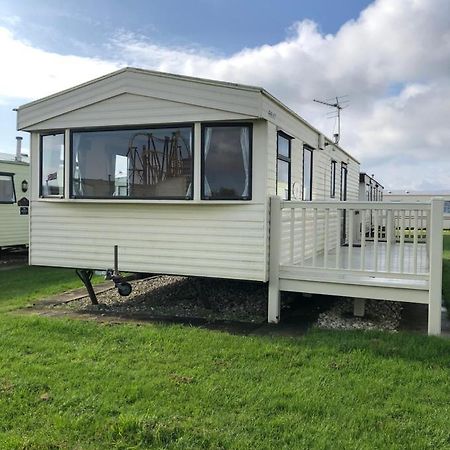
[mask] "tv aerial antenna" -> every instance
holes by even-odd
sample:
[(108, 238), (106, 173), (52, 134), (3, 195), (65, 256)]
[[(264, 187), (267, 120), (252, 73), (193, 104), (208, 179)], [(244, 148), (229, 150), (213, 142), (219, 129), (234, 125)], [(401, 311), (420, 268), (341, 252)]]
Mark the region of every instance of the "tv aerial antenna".
[(338, 96), (324, 100), (313, 99), (314, 102), (322, 104), (336, 109), (326, 116), (332, 118), (337, 118), (337, 132), (334, 133), (335, 144), (338, 144), (341, 136), (341, 110), (346, 108), (349, 102), (347, 94), (343, 96)]

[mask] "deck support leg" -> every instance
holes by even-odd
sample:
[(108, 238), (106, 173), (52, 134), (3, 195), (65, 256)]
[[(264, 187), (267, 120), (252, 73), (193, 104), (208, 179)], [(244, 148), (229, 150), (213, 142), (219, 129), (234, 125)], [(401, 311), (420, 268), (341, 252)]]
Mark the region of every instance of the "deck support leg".
[(280, 319), (280, 304), (281, 306), (280, 296), (279, 285), (273, 286), (277, 283), (269, 283), (268, 304), (268, 323), (279, 323)]
[(441, 304), (442, 300), (440, 295), (433, 299), (432, 299), (430, 294), (428, 309), (428, 335), (441, 335)]
[(365, 313), (365, 305), (366, 299), (362, 298), (354, 298), (353, 301), (353, 315), (357, 317), (364, 317)]
[(268, 300), (268, 323), (278, 323), (280, 320), (280, 282), (279, 275), (280, 257), (281, 235), (281, 199), (277, 195), (270, 198), (270, 231), (269, 250), (269, 277)]
[(428, 335), (441, 335), (441, 318), (442, 296), (442, 268), (443, 246), (443, 214), (444, 198), (433, 198), (431, 201), (431, 225), (429, 235), (427, 229), (427, 236), (430, 240), (429, 245), (429, 274), (430, 272), (429, 287), (428, 318)]
[(92, 270), (84, 269), (78, 269), (77, 268), (76, 273), (81, 280), (85, 286), (89, 295), (92, 304), (94, 305), (98, 305), (98, 301), (94, 290), (91, 281), (93, 275), (93, 271)]

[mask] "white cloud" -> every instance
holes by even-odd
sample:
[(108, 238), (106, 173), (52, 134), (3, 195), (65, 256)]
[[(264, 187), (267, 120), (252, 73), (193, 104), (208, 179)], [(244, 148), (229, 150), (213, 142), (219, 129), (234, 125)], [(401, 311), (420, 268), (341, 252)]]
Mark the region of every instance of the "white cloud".
[[(277, 44), (245, 49), (227, 58), (207, 49), (164, 47), (128, 33), (119, 33), (109, 44), (119, 60), (135, 66), (177, 73), (259, 85), (263, 86), (311, 122), (329, 134), (333, 133), (333, 124), (325, 119), (326, 109), (312, 102), (312, 98), (325, 98), (349, 93), (351, 104), (343, 113), (342, 145), (359, 158), (368, 172), (374, 173), (390, 188), (417, 189), (430, 183), (438, 189), (450, 188), (450, 159), (447, 148), (450, 141), (448, 121), (450, 114), (450, 1), (446, 0), (377, 0), (364, 11), (358, 19), (347, 23), (334, 35), (322, 35), (314, 23), (308, 20), (293, 24), (285, 40)], [(88, 58), (50, 54), (18, 41), (5, 29), (0, 29), (0, 44), (3, 62), (14, 68), (0, 74), (0, 96), (16, 96), (36, 98), (116, 69), (119, 63)]]
[(15, 27), (21, 23), (21, 19), (19, 16), (13, 15), (4, 15), (0, 17), (0, 23), (3, 23), (9, 26)]
[(89, 80), (117, 69), (120, 65), (115, 62), (104, 61), (97, 59), (51, 53), (34, 47), (29, 43), (20, 41), (14, 38), (13, 34), (5, 27), (0, 27), (0, 56), (2, 63), (2, 69), (0, 73), (0, 98), (14, 98), (33, 99), (41, 97)]

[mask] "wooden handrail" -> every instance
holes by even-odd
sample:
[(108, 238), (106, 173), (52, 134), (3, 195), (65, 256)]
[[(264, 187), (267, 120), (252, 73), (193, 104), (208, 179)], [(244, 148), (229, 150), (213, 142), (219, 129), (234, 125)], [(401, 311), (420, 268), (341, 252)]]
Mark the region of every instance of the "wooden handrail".
[(281, 200), (281, 208), (284, 209), (294, 208), (309, 209), (317, 208), (318, 209), (343, 209), (366, 210), (413, 210), (411, 211), (419, 210), (426, 211), (431, 210), (431, 203), (419, 202), (411, 202), (405, 203), (401, 202), (395, 203), (382, 202), (338, 201), (291, 201)]

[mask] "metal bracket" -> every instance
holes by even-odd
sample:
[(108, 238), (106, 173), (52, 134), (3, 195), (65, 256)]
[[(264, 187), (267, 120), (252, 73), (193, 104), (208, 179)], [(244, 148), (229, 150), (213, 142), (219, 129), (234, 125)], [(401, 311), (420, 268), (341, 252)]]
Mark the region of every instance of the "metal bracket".
[(85, 286), (87, 290), (92, 304), (94, 305), (98, 305), (98, 301), (94, 290), (91, 281), (92, 277), (94, 273), (92, 270), (88, 269), (76, 269), (76, 273), (77, 275), (81, 280)]

